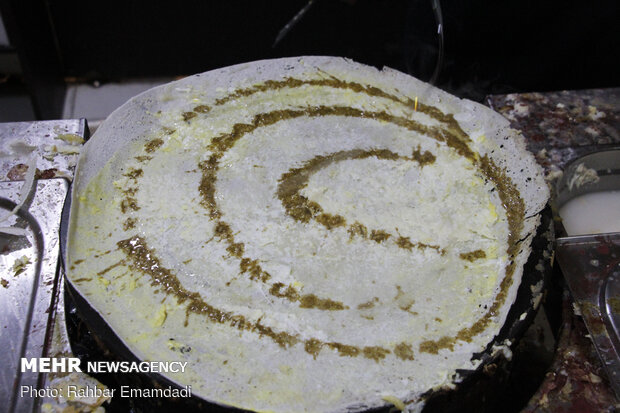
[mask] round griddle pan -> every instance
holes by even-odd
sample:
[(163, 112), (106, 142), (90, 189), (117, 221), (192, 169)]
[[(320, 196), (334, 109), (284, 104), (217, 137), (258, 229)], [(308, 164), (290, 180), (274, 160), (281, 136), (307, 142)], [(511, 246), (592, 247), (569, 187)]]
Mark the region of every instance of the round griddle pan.
[[(457, 371), (452, 378), (455, 389), (450, 391), (430, 391), (424, 395), (428, 402), (427, 410), (445, 411), (456, 410), (484, 411), (474, 405), (470, 407), (464, 403), (472, 385), (480, 381), (484, 373), (493, 370), (486, 368), (501, 359), (502, 350), (514, 344), (523, 333), (533, 318), (541, 298), (551, 255), (547, 253), (552, 245), (551, 215), (548, 209), (542, 214), (538, 211), (544, 201), (542, 196), (536, 197), (544, 183), (534, 163), (533, 157), (524, 163), (521, 158), (514, 155), (526, 150), (524, 142), (516, 137), (512, 141), (509, 135), (503, 135), (503, 142), (495, 142), (506, 156), (512, 155), (509, 160), (497, 155), (500, 160), (506, 161), (509, 175), (514, 181), (518, 179), (522, 197), (533, 200), (532, 208), (525, 219), (542, 216), (543, 224), (539, 226), (528, 257), (529, 262), (525, 266), (521, 283), (514, 286), (513, 291), (518, 292), (501, 330), (481, 354), (475, 354), (473, 358), (482, 362), (476, 370)], [(135, 360), (136, 356), (125, 346), (95, 309), (90, 306), (88, 297), (84, 297), (67, 282), (67, 291), (73, 298), (77, 312), (87, 326), (92, 338), (106, 348), (106, 354), (120, 359)], [(90, 175), (104, 165), (113, 153), (113, 149), (123, 141), (108, 128), (103, 135), (103, 140), (95, 142), (89, 147), (88, 162), (84, 166)], [(254, 62), (252, 66), (244, 67), (246, 71), (253, 70), (259, 74), (262, 67), (275, 67), (281, 69), (285, 61)], [(352, 66), (360, 68), (353, 63), (330, 58), (308, 57), (310, 61), (323, 62), (327, 61), (336, 65), (343, 65), (347, 70)], [(67, 233), (69, 204), (64, 216), (62, 240), (64, 257), (67, 252)], [(482, 386), (486, 392), (472, 399), (484, 400), (499, 393), (491, 386)], [(147, 101), (132, 100), (128, 105), (142, 115), (145, 107), (140, 105)], [(168, 381), (158, 375), (151, 375), (144, 378), (168, 386)], [(498, 132), (502, 127), (508, 128), (507, 122), (497, 115)], [(227, 68), (217, 72), (211, 72), (210, 76), (214, 76), (235, 69)], [(123, 118), (121, 124), (129, 127), (135, 123)], [(204, 406), (215, 407), (207, 400), (201, 400), (195, 397)], [(403, 87), (416, 80), (400, 79)], [(474, 119), (481, 122), (486, 118), (480, 114)], [(532, 181), (525, 179), (533, 173), (536, 179)], [(185, 83), (195, 82), (197, 78), (189, 78)], [(235, 72), (235, 76), (239, 77), (246, 72)], [(87, 178), (73, 184), (82, 185)], [(285, 62), (295, 63), (291, 58)], [(476, 104), (465, 102), (465, 106)], [(124, 379), (124, 375), (118, 375), (120, 379)], [(488, 148), (491, 154), (496, 151)], [(300, 64), (296, 70), (302, 70)], [(139, 133), (139, 129), (131, 133)]]

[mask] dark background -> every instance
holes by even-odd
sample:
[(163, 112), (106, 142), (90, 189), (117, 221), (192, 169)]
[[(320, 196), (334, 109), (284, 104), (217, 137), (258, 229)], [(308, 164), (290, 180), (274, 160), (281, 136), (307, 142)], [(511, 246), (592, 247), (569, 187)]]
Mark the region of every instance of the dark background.
[[(271, 47), (280, 29), (306, 4), (308, 0), (254, 1), (228, 0), (121, 1), (47, 0), (0, 0), (0, 5), (11, 43), (17, 48), (24, 67), (24, 81), (38, 92), (59, 79), (74, 78), (88, 82), (107, 82), (136, 77), (183, 76), (237, 63), (260, 59), (302, 55), (326, 55), (343, 56), (378, 67), (389, 66), (426, 80), (431, 77), (437, 57), (437, 27), (430, 0), (315, 0), (311, 8), (276, 47)], [(609, 87), (620, 87), (620, 1), (528, 0), (442, 0), (445, 40), (445, 54), (437, 85), (460, 96), (480, 101), (486, 94)]]

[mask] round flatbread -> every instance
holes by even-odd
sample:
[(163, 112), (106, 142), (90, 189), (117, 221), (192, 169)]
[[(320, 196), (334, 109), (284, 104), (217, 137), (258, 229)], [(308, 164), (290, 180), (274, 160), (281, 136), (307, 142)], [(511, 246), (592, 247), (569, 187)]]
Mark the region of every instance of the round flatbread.
[(421, 407), (426, 391), (452, 386), (458, 379), (457, 370), (477, 368), (473, 354), (482, 352), (497, 334), (516, 295), (533, 236), (548, 195), (542, 174), (521, 138), (500, 115), (479, 104), (459, 99), (392, 69), (378, 70), (340, 58), (304, 57), (255, 62), (196, 75), (148, 91), (120, 107), (101, 125), (82, 153), (73, 191), (68, 257), (68, 281), (81, 293), (132, 351), (143, 360), (188, 361), (185, 373), (164, 375), (180, 385), (191, 385), (193, 394), (214, 402), (259, 411), (345, 411), (369, 409), (400, 400), (412, 407)]

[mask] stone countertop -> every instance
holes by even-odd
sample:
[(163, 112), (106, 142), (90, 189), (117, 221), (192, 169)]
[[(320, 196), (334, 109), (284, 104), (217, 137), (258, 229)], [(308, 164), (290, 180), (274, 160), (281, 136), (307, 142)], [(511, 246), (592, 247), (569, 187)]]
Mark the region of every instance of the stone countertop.
[[(488, 96), (485, 103), (511, 121), (512, 127), (521, 131), (525, 137), (529, 149), (544, 168), (550, 185), (561, 175), (561, 171), (569, 161), (602, 145), (620, 144), (620, 88), (540, 93), (528, 93)], [(532, 398), (524, 411), (529, 413), (538, 412), (615, 412), (620, 406), (608, 382), (593, 344), (587, 337), (587, 331), (582, 318), (573, 311), (568, 290), (564, 286), (563, 322), (554, 361), (538, 391)]]
[(541, 93), (527, 93), (489, 96), (486, 100), (487, 104), (510, 120), (512, 127), (523, 132), (528, 144), (528, 149), (535, 154), (538, 161), (548, 173), (562, 168), (567, 160), (575, 157), (575, 148), (588, 146), (620, 143), (620, 87), (611, 89), (598, 89)]

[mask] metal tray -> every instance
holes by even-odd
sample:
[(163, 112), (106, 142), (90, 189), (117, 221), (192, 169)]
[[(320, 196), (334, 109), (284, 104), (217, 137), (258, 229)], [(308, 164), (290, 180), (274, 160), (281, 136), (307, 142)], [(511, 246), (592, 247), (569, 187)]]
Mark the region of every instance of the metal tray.
[[(572, 236), (567, 236), (560, 223), (560, 234), (565, 235), (558, 238), (556, 244), (556, 255), (565, 278), (580, 312), (583, 317), (598, 354), (601, 359), (617, 398), (620, 399), (620, 233), (609, 233)], [(575, 159), (566, 166), (563, 176), (558, 183), (555, 196), (556, 210), (570, 200), (580, 195), (593, 192), (611, 190), (620, 190), (620, 145), (614, 145), (604, 148), (598, 148)], [(597, 182), (586, 182), (581, 185), (571, 185), (579, 164), (584, 164), (587, 168), (595, 170), (599, 178)]]
[[(26, 229), (29, 233), (25, 238), (6, 234), (0, 234), (0, 276), (3, 280), (3, 288), (0, 288), (0, 320), (2, 331), (0, 335), (0, 347), (4, 350), (3, 365), (0, 371), (0, 410), (11, 412), (20, 412), (33, 411), (38, 399), (33, 397), (20, 397), (22, 386), (38, 388), (41, 378), (37, 372), (21, 372), (20, 358), (44, 357), (47, 339), (51, 333), (50, 312), (54, 290), (58, 287), (57, 262), (59, 251), (58, 235), (60, 215), (69, 185), (65, 179), (39, 180), (31, 197), (28, 209), (24, 208), (10, 218), (9, 224)], [(0, 182), (0, 213), (4, 214), (13, 209), (18, 198), (22, 182)], [(24, 257), (27, 262), (24, 266), (14, 265)]]

